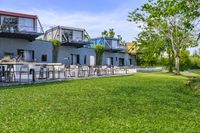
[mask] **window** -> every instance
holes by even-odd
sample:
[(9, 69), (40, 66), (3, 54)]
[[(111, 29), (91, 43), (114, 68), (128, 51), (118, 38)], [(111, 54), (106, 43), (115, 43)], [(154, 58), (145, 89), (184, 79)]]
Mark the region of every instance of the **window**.
[(33, 32), (34, 32), (34, 20), (33, 19), (23, 18), (19, 18), (19, 31)]
[(130, 65), (133, 65), (132, 59), (129, 59), (129, 61)]
[(47, 62), (47, 55), (42, 55), (41, 58), (42, 63), (43, 62)]
[(18, 19), (16, 17), (6, 16), (1, 16), (1, 18), (2, 30), (5, 32), (17, 32), (18, 30), (18, 25), (17, 27), (18, 23)]
[(109, 58), (111, 59), (111, 65), (114, 65), (113, 57)]
[(76, 55), (77, 59), (77, 63), (75, 64), (80, 64), (80, 55)]
[(119, 66), (124, 66), (124, 58), (119, 58)]
[(84, 63), (86, 66), (87, 62), (87, 56), (85, 54), (84, 59)]
[(18, 48), (17, 53), (18, 56), (26, 61), (33, 61), (34, 59), (34, 51), (30, 50), (27, 50), (19, 49)]

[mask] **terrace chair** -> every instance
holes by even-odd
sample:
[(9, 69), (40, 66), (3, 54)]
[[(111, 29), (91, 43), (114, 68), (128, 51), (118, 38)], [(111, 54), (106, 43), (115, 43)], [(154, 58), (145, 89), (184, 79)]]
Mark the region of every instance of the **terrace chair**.
[(29, 82), (30, 69), (28, 64), (25, 64), (20, 67), (19, 76), (19, 81), (21, 82), (22, 81), (22, 77), (23, 75), (27, 75), (28, 81)]
[(108, 73), (108, 67), (106, 66), (101, 66), (101, 70), (100, 68), (101, 72), (101, 75), (107, 75)]
[(90, 76), (95, 76), (96, 70), (97, 69), (93, 66), (89, 66), (88, 74), (88, 78)]
[(112, 66), (108, 66), (107, 69), (107, 75), (113, 75), (113, 67)]
[(0, 66), (0, 82), (4, 81), (3, 80), (4, 73), (3, 70), (4, 72), (3, 66)]
[(120, 70), (118, 66), (114, 66), (113, 68), (114, 74), (119, 74), (119, 72)]
[(16, 81), (15, 70), (14, 69), (14, 65), (10, 65), (8, 66), (7, 67), (7, 68), (5, 72), (5, 80), (9, 82), (14, 81)]
[(47, 68), (47, 66), (46, 65), (42, 65), (40, 66), (39, 75), (39, 79), (48, 79)]
[(77, 65), (70, 65), (70, 76), (73, 77), (78, 77), (78, 73), (79, 69)]
[(47, 79), (51, 77), (49, 76), (52, 75), (52, 79), (55, 79), (55, 70), (54, 66), (47, 66)]
[[(63, 66), (59, 66), (57, 69), (58, 75), (58, 79), (61, 79), (61, 74), (65, 74), (64, 71), (65, 73), (65, 65), (61, 65)], [(65, 79), (65, 75), (64, 76)]]
[(79, 77), (86, 77), (86, 75), (89, 76), (89, 67), (87, 66), (79, 66)]
[(69, 65), (65, 65), (63, 69), (64, 77), (64, 78), (71, 77), (70, 70), (70, 66)]

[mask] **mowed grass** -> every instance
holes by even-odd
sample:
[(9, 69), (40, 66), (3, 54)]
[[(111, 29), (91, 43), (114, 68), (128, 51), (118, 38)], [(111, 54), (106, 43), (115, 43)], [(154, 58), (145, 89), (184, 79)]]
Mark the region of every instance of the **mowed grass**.
[(200, 70), (193, 70), (192, 72), (197, 74), (200, 75)]
[(0, 94), (0, 132), (25, 132), (29, 133), (48, 132), (65, 132), (69, 133), (73, 132), (82, 133), (96, 133), (100, 132), (104, 133), (149, 132), (200, 132), (200, 96), (191, 92), (184, 84), (186, 78), (163, 73), (139, 73), (131, 76), (119, 77), (112, 77), (93, 79), (89, 79), (72, 81), (44, 84), (31, 85), (8, 87), (1, 87)]

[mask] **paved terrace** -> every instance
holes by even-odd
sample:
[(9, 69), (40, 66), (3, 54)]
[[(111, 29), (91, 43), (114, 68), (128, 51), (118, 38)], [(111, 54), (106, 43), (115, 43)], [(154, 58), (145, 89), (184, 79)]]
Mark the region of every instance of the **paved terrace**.
[(95, 78), (109, 76), (119, 76), (128, 75), (133, 73), (136, 72), (136, 69), (132, 67), (126, 67), (106, 66), (96, 66), (98, 67), (93, 66), (89, 66), (71, 65), (65, 65), (58, 63), (27, 63), (21, 62), (23, 63), (15, 62), (6, 62), (8, 63), (3, 62), (5, 63), (0, 63), (0, 86), (16, 85), (23, 84), (41, 83), (46, 82), (62, 81), (67, 80), (72, 80), (84, 78)]

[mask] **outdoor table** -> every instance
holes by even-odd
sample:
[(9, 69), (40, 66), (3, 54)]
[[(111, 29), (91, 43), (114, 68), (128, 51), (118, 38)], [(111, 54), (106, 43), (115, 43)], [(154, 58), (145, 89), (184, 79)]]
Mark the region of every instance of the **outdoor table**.
[[(52, 66), (53, 68), (53, 79), (55, 79), (55, 66), (62, 66), (62, 64), (60, 63), (37, 63), (21, 62), (1, 62), (0, 65), (1, 68), (0, 71), (1, 69), (0, 74), (0, 82), (4, 82), (2, 80), (4, 72), (5, 74), (5, 69), (3, 72), (2, 69), (2, 68), (6, 66), (8, 71), (6, 71), (7, 74), (10, 74), (11, 72), (11, 68), (14, 66), (16, 66), (29, 65), (30, 74), (32, 74), (32, 82), (35, 82), (36, 76), (35, 70), (35, 66)], [(11, 79), (9, 77), (9, 83)]]
[[(64, 64), (58, 63), (34, 63), (35, 66), (42, 66), (47, 67), (48, 66), (52, 66), (53, 70), (53, 81), (55, 78), (55, 66), (62, 66)], [(47, 76), (46, 78), (48, 78)], [(47, 71), (48, 71), (48, 70), (47, 69)]]
[[(7, 74), (8, 78), (9, 76), (8, 80), (10, 82), (11, 81), (10, 76), (12, 68), (16, 65), (23, 65), (23, 63), (11, 62), (1, 62), (0, 65), (1, 69), (0, 76), (0, 82), (4, 82), (3, 81), (2, 79), (5, 74)], [(7, 68), (7, 70), (5, 70), (5, 65)]]

